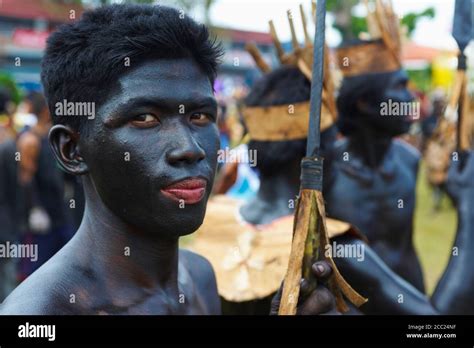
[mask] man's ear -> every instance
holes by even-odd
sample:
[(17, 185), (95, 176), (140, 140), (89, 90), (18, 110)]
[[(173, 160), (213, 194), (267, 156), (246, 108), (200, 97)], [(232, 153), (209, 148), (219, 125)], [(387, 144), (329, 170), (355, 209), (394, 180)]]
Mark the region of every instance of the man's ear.
[(88, 168), (79, 152), (79, 134), (67, 126), (61, 125), (55, 125), (50, 129), (49, 136), (49, 142), (57, 161), (63, 170), (72, 175), (83, 175), (88, 172)]

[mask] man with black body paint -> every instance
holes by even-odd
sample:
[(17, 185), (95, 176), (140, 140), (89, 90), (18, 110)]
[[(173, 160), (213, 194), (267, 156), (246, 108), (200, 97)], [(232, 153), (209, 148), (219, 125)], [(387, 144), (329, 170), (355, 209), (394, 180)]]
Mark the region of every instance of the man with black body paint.
[(326, 211), (329, 217), (349, 222), (359, 228), (367, 237), (373, 250), (394, 272), (412, 284), (420, 291), (424, 291), (423, 277), (421, 267), (413, 245), (413, 219), (415, 204), (415, 192), (419, 159), (418, 151), (406, 143), (395, 138), (409, 130), (411, 120), (409, 115), (381, 115), (382, 103), (408, 104), (414, 101), (413, 96), (407, 88), (408, 78), (406, 72), (399, 70), (382, 73), (370, 73), (344, 78), (337, 102), (339, 114), (339, 129), (346, 137), (335, 144), (325, 159), (325, 169), (324, 192), (327, 203)]
[[(113, 5), (87, 12), (79, 22), (64, 26), (50, 37), (43, 64), (42, 79), (52, 116), (57, 102), (95, 102), (96, 117), (92, 120), (80, 116), (52, 117), (55, 124), (50, 132), (50, 142), (59, 164), (68, 173), (82, 176), (85, 190), (86, 206), (81, 226), (71, 241), (43, 266), (19, 286), (0, 307), (1, 314), (219, 314), (220, 308), (213, 271), (206, 259), (192, 253), (179, 250), (178, 238), (193, 232), (202, 224), (213, 181), (219, 144), (213, 86), (220, 49), (209, 37), (206, 27), (198, 24), (173, 9), (156, 6)], [(300, 314), (316, 314), (333, 310), (334, 300), (327, 289), (321, 286), (306, 297), (299, 307)], [(323, 281), (332, 271), (327, 263), (321, 262), (313, 266), (315, 276)]]

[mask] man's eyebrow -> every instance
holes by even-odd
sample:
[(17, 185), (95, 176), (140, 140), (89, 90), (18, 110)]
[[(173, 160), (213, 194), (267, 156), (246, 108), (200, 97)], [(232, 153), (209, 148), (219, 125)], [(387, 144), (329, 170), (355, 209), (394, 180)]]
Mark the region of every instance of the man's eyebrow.
[(106, 120), (105, 123), (111, 126), (122, 119), (130, 116), (130, 113), (139, 108), (148, 107), (160, 109), (170, 112), (174, 111), (179, 112), (182, 104), (186, 110), (202, 108), (208, 108), (217, 109), (217, 103), (215, 98), (206, 96), (207, 97), (191, 98), (185, 101), (171, 98), (160, 99), (155, 97), (139, 97), (130, 99), (118, 106)]
[(181, 100), (170, 98), (161, 99), (157, 98), (143, 97), (137, 97), (129, 100), (122, 104), (117, 108), (116, 113), (120, 114), (124, 112), (128, 112), (136, 108), (143, 107), (154, 107), (162, 109), (169, 111), (176, 109), (177, 111), (183, 105), (187, 108), (213, 107), (217, 107), (217, 103), (214, 97), (210, 97), (190, 98), (186, 100)]
[(188, 104), (184, 104), (186, 105), (190, 105), (194, 108), (204, 107), (208, 107), (217, 108), (217, 102), (215, 98), (211, 97), (206, 97), (198, 99), (192, 101)]
[(115, 111), (114, 114), (121, 115), (129, 112), (137, 108), (144, 107), (154, 107), (161, 108), (166, 107), (166, 103), (156, 98), (144, 97), (136, 97), (138, 98), (133, 98), (126, 101), (120, 104)]

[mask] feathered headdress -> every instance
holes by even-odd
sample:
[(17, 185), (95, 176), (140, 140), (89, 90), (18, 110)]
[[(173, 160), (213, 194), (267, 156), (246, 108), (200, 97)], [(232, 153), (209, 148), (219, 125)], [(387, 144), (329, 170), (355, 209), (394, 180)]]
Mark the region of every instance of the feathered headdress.
[(367, 8), (367, 24), (370, 36), (370, 40), (365, 40), (353, 45), (343, 46), (337, 50), (337, 58), (339, 67), (345, 77), (355, 76), (370, 73), (379, 73), (395, 71), (401, 69), (401, 39), (399, 18), (394, 12), (391, 0), (375, 0), (375, 7), (373, 2), (365, 0), (365, 4)]

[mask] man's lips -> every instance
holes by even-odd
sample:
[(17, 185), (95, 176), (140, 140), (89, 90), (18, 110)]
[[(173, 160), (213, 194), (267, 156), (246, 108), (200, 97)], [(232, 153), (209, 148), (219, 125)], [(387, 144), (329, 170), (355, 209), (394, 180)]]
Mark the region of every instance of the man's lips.
[(175, 183), (161, 190), (162, 193), (169, 198), (175, 201), (182, 202), (186, 204), (195, 204), (199, 202), (204, 198), (206, 190), (207, 184), (206, 180), (199, 178), (190, 178)]

